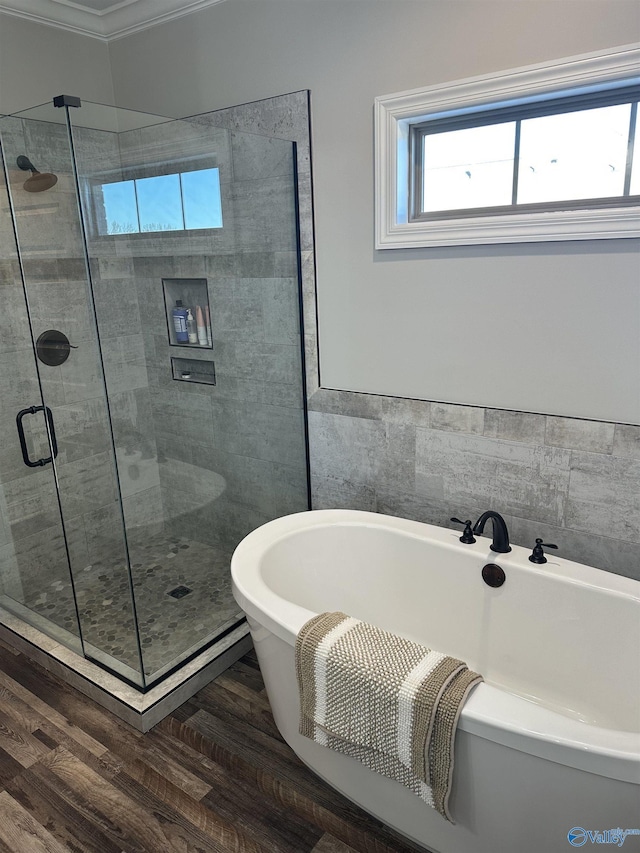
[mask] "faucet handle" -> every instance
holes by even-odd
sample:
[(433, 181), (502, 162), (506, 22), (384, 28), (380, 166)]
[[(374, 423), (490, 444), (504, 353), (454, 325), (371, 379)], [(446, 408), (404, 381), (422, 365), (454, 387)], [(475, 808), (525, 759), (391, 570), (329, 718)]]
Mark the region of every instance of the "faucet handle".
[(532, 553), (529, 557), (530, 561), (537, 564), (543, 564), (547, 562), (547, 560), (544, 554), (543, 548), (549, 548), (558, 549), (557, 545), (549, 543), (544, 543), (541, 538), (536, 538), (536, 543), (533, 549)]
[(472, 527), (472, 523), (470, 519), (463, 521), (455, 517), (453, 517), (449, 520), (455, 523), (463, 525), (464, 527), (463, 535), (459, 539), (462, 543), (467, 544), (472, 544), (476, 542), (476, 539), (474, 537)]

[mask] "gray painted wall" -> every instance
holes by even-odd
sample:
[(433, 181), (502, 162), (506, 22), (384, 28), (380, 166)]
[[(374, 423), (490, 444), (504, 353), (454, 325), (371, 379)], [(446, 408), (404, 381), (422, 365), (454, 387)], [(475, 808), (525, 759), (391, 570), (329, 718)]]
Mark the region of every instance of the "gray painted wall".
[(95, 39), (0, 13), (0, 113), (9, 114), (48, 102), (56, 95), (69, 94), (100, 103), (114, 104), (109, 53), (107, 45)]

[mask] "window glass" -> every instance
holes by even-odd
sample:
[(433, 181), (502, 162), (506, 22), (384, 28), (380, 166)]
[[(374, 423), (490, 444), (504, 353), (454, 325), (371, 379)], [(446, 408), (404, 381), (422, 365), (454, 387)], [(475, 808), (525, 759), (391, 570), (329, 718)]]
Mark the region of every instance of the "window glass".
[(180, 230), (184, 228), (179, 174), (172, 174), (136, 180), (140, 227), (141, 232), (173, 230)]
[(423, 211), (428, 212), (457, 209), (510, 205), (512, 201), (513, 169), (515, 138), (515, 122), (496, 124), (425, 135), (423, 155)]
[(138, 216), (134, 180), (109, 183), (101, 185), (102, 196), (107, 234), (134, 233), (139, 231)]
[(623, 195), (631, 104), (618, 105), (526, 119), (521, 122), (520, 156), (517, 198), (517, 203), (521, 204), (619, 196)]
[(212, 168), (124, 181), (116, 181), (100, 184), (94, 188), (94, 199), (99, 211), (98, 228), (102, 234), (116, 234), (212, 228), (223, 227), (219, 168)]
[(186, 229), (215, 228), (222, 227), (222, 214), (219, 172), (217, 168), (181, 173), (185, 227)]

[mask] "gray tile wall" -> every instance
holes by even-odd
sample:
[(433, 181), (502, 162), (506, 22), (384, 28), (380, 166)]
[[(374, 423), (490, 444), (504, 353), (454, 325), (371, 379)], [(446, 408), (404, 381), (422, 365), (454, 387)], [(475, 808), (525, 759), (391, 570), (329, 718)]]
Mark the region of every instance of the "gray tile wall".
[(493, 508), (505, 515), (514, 543), (532, 547), (537, 536), (558, 545), (560, 556), (640, 579), (640, 427), (399, 399), (319, 389), (310, 399), (312, 485), (315, 508), (344, 507), (382, 512), (450, 527), (450, 516), (475, 519), (485, 509)]
[(301, 278), (303, 298), (306, 374), (307, 393), (313, 393), (319, 386), (318, 375), (315, 262), (310, 131), (309, 94), (306, 89), (288, 94), (245, 104), (194, 117), (191, 122), (207, 127), (226, 128), (296, 142), (297, 185), (299, 216), (298, 222), (301, 259)]
[[(28, 331), (28, 319), (25, 299), (16, 258), (15, 245), (11, 246), (12, 234), (2, 226), (1, 230), (0, 295), (4, 309), (0, 314), (0, 434), (0, 562), (3, 568), (0, 577), (0, 591), (21, 602), (32, 593), (34, 580), (43, 560), (56, 579), (65, 571), (66, 563), (53, 478), (50, 468), (28, 468), (23, 464), (16, 427), (16, 412), (39, 403), (38, 381)], [(31, 459), (39, 459), (46, 444), (45, 424), (39, 415), (24, 418), (25, 433)], [(4, 187), (0, 185), (0, 224), (10, 220)]]
[[(251, 529), (277, 515), (305, 508), (306, 497), (300, 356), (298, 342), (297, 260), (291, 146), (283, 142), (214, 127), (209, 123), (180, 122), (119, 134), (119, 162), (123, 169), (150, 162), (179, 165), (183, 157), (207, 158), (220, 169), (224, 224), (222, 231), (92, 239), (96, 301), (116, 435), (127, 439), (119, 442), (118, 459), (127, 523), (139, 525), (159, 517), (170, 532), (230, 549)], [(162, 279), (206, 279), (211, 312), (217, 385), (211, 386), (175, 382), (171, 372), (170, 355), (210, 359), (210, 350), (183, 350), (169, 347)], [(82, 156), (82, 173), (100, 172), (101, 160), (92, 154), (90, 139)], [(155, 463), (158, 480), (133, 503), (133, 490), (153, 481)], [(140, 427), (127, 430), (134, 401)], [(115, 393), (115, 384), (126, 380), (140, 384)], [(132, 464), (138, 478), (127, 478), (127, 465)], [(125, 372), (125, 358), (135, 358)], [(162, 510), (150, 515), (149, 504)]]

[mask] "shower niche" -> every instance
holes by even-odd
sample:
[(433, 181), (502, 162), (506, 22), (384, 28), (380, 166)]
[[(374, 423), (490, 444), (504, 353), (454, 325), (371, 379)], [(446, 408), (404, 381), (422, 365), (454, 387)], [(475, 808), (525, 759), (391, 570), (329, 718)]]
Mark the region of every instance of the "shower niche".
[[(6, 322), (0, 351), (0, 433), (0, 639), (21, 633), (46, 656), (56, 653), (65, 666), (77, 655), (72, 684), (97, 669), (95, 698), (101, 701), (105, 676), (123, 687), (113, 708), (128, 707), (128, 720), (142, 729), (154, 724), (138, 714), (144, 700), (159, 720), (160, 696), (188, 698), (181, 685), (205, 672), (210, 680), (249, 648), (248, 627), (231, 593), (230, 558), (240, 540), (252, 530), (278, 516), (309, 509), (294, 143), (216, 127), (213, 115), (178, 121), (94, 104), (45, 105), (0, 118), (0, 259)], [(144, 199), (164, 216), (145, 226)], [(175, 323), (175, 307), (191, 314), (186, 331)], [(22, 436), (17, 433), (16, 414), (33, 410), (38, 415), (24, 420)], [(181, 199), (188, 202), (181, 219), (169, 218)], [(132, 196), (138, 205), (139, 224), (129, 222)], [(43, 465), (26, 466), (22, 446)], [(178, 600), (167, 593), (184, 586), (191, 592)], [(226, 217), (210, 215), (218, 196)], [(98, 220), (117, 224), (109, 230), (91, 227)], [(203, 179), (214, 172), (220, 188)]]
[(216, 385), (215, 366), (212, 360), (180, 358), (171, 357), (173, 379), (190, 383), (212, 385)]
[(173, 346), (180, 346), (212, 349), (212, 336), (211, 315), (208, 294), (207, 279), (184, 278), (178, 279), (162, 279), (169, 344)]

